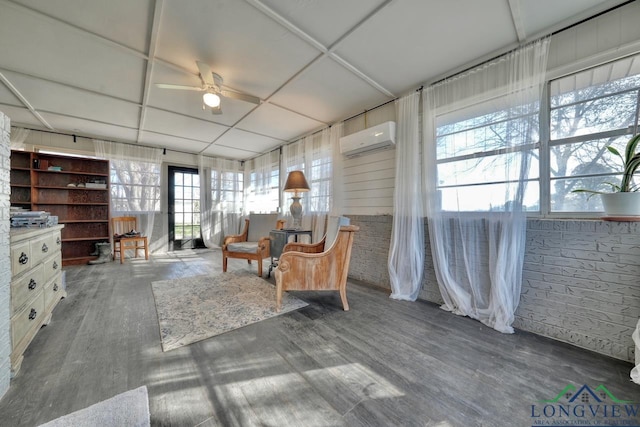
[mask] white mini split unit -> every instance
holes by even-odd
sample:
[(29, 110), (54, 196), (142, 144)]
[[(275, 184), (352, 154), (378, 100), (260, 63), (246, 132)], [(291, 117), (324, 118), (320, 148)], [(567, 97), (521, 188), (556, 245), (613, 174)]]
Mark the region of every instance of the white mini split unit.
[(395, 147), (396, 127), (396, 122), (389, 121), (340, 138), (340, 150), (342, 154), (348, 157), (354, 157), (385, 149), (389, 149)]

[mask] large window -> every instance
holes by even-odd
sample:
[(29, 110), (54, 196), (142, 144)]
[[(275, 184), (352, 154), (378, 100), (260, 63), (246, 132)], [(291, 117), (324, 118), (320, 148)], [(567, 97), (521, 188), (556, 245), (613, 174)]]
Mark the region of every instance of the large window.
[(626, 142), (637, 129), (638, 119), (638, 101), (640, 94), (640, 56), (634, 56), (551, 81), (550, 86), (550, 129), (549, 152), (550, 187), (550, 212), (561, 212), (598, 211), (603, 209), (599, 197), (588, 197), (583, 193), (571, 193), (574, 189), (584, 188), (607, 191), (611, 190), (611, 184), (618, 185), (621, 179), (621, 160), (607, 151), (607, 146), (613, 146), (623, 153)]
[[(514, 200), (507, 195), (517, 192), (521, 173), (528, 181), (523, 201), (525, 210), (539, 211), (539, 133), (530, 131), (538, 129), (538, 111), (524, 113), (517, 107), (496, 110), (491, 107), (497, 103), (493, 100), (454, 110), (437, 118), (437, 158), (438, 192), (441, 198), (440, 202), (443, 210), (484, 211), (500, 211), (505, 210), (504, 200)], [(528, 135), (522, 135), (523, 129), (527, 129)]]
[[(523, 203), (526, 211), (543, 213), (594, 212), (602, 210), (600, 198), (571, 192), (576, 189), (584, 188), (608, 191), (621, 180), (621, 160), (605, 148), (610, 145), (622, 152), (629, 138), (637, 132), (640, 106), (640, 54), (556, 79), (549, 82), (547, 96), (537, 111), (522, 114), (517, 107), (502, 108), (499, 97), (453, 109), (437, 118), (437, 168), (440, 202), (444, 210), (456, 207), (469, 211), (499, 211), (505, 208), (498, 202), (515, 187), (517, 177), (505, 170), (519, 171), (527, 182)], [(529, 135), (519, 135), (519, 129), (528, 129)], [(520, 126), (526, 120), (534, 126)]]

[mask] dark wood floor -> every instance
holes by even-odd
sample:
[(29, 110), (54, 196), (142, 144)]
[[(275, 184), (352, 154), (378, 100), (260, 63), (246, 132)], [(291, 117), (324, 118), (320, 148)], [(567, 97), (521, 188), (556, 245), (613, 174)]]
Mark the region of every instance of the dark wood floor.
[[(205, 250), (154, 256), (148, 261), (139, 260), (66, 269), (68, 297), (54, 310), (52, 322), (41, 330), (26, 352), (22, 367), (0, 404), (0, 426), (34, 426), (145, 384), (149, 391), (151, 419), (154, 426), (471, 426), (532, 426), (531, 405), (554, 396), (568, 384), (597, 386), (602, 383), (619, 398), (640, 401), (640, 387), (628, 381), (631, 365), (523, 332), (503, 336), (473, 320), (452, 315), (429, 303), (391, 301), (386, 291), (350, 282), (348, 292), (351, 311), (342, 312), (338, 294), (295, 293), (311, 304), (302, 309), (169, 352), (161, 351), (157, 317), (150, 283), (155, 280), (220, 272), (220, 252)], [(243, 260), (230, 260), (230, 269), (249, 269)]]

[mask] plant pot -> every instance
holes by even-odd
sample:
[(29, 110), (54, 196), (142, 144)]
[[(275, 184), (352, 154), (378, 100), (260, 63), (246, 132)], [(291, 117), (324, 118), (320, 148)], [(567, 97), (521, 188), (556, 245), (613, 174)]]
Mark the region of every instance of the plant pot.
[(640, 217), (640, 192), (615, 192), (617, 193), (603, 194), (600, 195), (604, 208), (606, 216), (611, 217)]

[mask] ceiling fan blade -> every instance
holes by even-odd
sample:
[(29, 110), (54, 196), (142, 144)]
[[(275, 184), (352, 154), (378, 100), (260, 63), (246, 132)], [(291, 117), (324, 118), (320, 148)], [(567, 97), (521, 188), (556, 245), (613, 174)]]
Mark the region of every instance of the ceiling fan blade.
[(217, 107), (213, 107), (211, 108), (212, 114), (217, 115), (223, 114), (222, 113), (221, 105)]
[(159, 88), (166, 89), (190, 90), (195, 91), (201, 91), (206, 90), (201, 87), (189, 86), (180, 85), (168, 84), (158, 83), (154, 85)]
[(228, 98), (236, 99), (255, 104), (259, 105), (261, 103), (261, 99), (257, 97), (243, 93), (227, 90), (220, 90), (220, 94)]
[(215, 84), (212, 71), (209, 65), (199, 61), (196, 61), (201, 77), (203, 81), (206, 85), (212, 86)]

